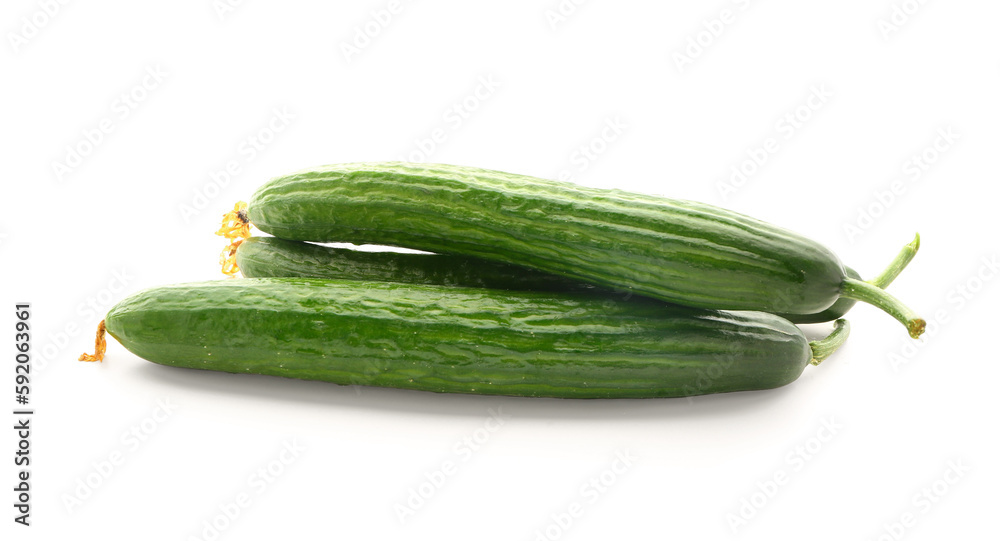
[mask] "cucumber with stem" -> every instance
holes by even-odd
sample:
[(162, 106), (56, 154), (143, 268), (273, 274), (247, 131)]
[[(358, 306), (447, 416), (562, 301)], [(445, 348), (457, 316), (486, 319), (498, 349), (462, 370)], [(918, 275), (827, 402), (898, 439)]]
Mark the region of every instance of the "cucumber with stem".
[(677, 304), (718, 310), (748, 310), (792, 314), (813, 314), (824, 311), (842, 297), (873, 304), (902, 322), (914, 339), (922, 333), (926, 324), (899, 300), (879, 288), (847, 275), (843, 264), (829, 249), (800, 235), (740, 214), (705, 204), (583, 186), (482, 169), (449, 165), (390, 162), (341, 164), (315, 168), (270, 180), (255, 192), (245, 212), (249, 222), (268, 234), (289, 240), (378, 244), (484, 258), (531, 268), (609, 288), (625, 290)]
[(112, 307), (100, 327), (96, 354), (80, 357), (88, 361), (104, 359), (104, 330), (137, 356), (162, 365), (245, 374), (261, 374), (327, 382), (453, 393), (569, 398), (636, 398), (675, 397), (780, 387), (797, 379), (809, 362), (819, 363), (844, 342), (848, 326), (840, 322), (831, 337), (810, 343), (795, 325), (775, 315), (757, 312), (719, 312), (669, 305), (647, 298), (615, 301), (591, 294), (522, 292), (392, 283), (291, 278), (249, 278), (158, 287), (134, 294)]
[[(512, 290), (563, 291), (591, 291), (611, 296), (628, 297), (628, 292), (608, 290), (589, 284), (536, 270), (474, 257), (446, 254), (374, 252), (324, 246), (300, 241), (291, 241), (274, 237), (249, 237), (237, 247), (236, 260), (240, 271), (246, 278), (279, 277), (294, 277), (384, 281), (433, 285), (442, 285)], [(869, 283), (881, 288), (888, 286), (909, 263), (919, 249), (919, 235), (914, 241), (906, 245), (886, 269)], [(856, 303), (853, 299), (841, 298), (833, 306), (817, 314), (778, 314), (794, 323), (818, 323), (836, 320), (844, 316)], [(849, 277), (860, 279), (860, 275), (851, 268), (845, 268)]]

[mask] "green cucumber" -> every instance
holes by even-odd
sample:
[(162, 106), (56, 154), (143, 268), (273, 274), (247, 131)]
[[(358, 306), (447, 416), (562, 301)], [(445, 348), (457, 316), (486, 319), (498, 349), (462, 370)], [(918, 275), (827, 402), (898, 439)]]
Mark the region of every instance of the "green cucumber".
[[(158, 287), (129, 296), (111, 309), (101, 327), (137, 356), (164, 365), (244, 374), (251, 373), (336, 383), (455, 393), (572, 398), (627, 398), (672, 397), (780, 387), (797, 379), (807, 364), (826, 357), (842, 343), (848, 331), (843, 321), (829, 338), (811, 344), (796, 326), (775, 315), (753, 312), (717, 312), (669, 305), (643, 297), (619, 302), (588, 293), (515, 292), (441, 286), (293, 278), (248, 278)], [(102, 360), (103, 335), (99, 334), (97, 356), (84, 355), (81, 360)]]
[[(616, 293), (586, 283), (535, 270), (484, 259), (459, 255), (385, 252), (373, 252), (323, 246), (299, 241), (291, 241), (274, 237), (249, 237), (239, 245), (236, 254), (236, 262), (243, 276), (250, 278), (273, 277), (294, 277), (386, 281), (405, 283), (532, 291), (585, 291), (604, 292), (610, 295)], [(833, 306), (817, 314), (778, 314), (794, 323), (818, 323), (831, 321), (841, 318), (852, 308), (856, 301), (842, 297)], [(915, 241), (907, 245), (887, 269), (870, 283), (882, 288), (886, 287), (912, 259), (919, 246), (919, 236)], [(848, 276), (861, 280), (860, 275), (850, 267), (845, 267)]]
[(599, 291), (597, 286), (536, 270), (474, 257), (420, 253), (376, 252), (331, 247), (270, 237), (249, 237), (239, 244), (236, 253), (236, 261), (241, 274), (246, 278), (291, 277), (380, 281), (406, 283), (509, 290), (544, 291)]
[(303, 171), (271, 180), (256, 191), (248, 205), (248, 220), (263, 231), (280, 238), (303, 241), (369, 243), (486, 258), (527, 267), (610, 288), (625, 290), (678, 304), (709, 309), (750, 310), (794, 314), (814, 314), (828, 309), (842, 296), (874, 304), (905, 324), (912, 337), (921, 335), (926, 323), (900, 302), (878, 287), (848, 276), (840, 260), (824, 246), (787, 230), (709, 205), (571, 184), (469, 167), (388, 162), (333, 165)]

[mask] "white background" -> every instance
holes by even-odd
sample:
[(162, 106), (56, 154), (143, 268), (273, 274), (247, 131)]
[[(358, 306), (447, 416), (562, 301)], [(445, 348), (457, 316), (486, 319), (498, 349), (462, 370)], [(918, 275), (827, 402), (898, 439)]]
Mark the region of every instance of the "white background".
[[(0, 438), (5, 529), (24, 539), (209, 539), (206, 523), (222, 525), (215, 539), (453, 538), (508, 539), (881, 539), (968, 538), (994, 529), (998, 498), (996, 281), (986, 261), (997, 256), (995, 219), (1000, 79), (999, 3), (983, 1), (756, 2), (563, 2), (564, 21), (546, 13), (560, 9), (558, 1), (489, 3), (421, 0), (390, 3), (244, 2), (223, 13), (212, 0), (163, 3), (11, 0), (3, 4), (0, 265), (6, 341), (2, 401), (13, 409), (14, 302), (31, 301), (34, 348), (31, 529), (12, 524), (14, 430)], [(924, 247), (890, 290), (933, 322), (925, 340), (910, 342), (897, 322), (867, 305), (852, 310), (853, 337), (837, 355), (781, 390), (672, 400), (571, 401), (440, 395), (179, 370), (146, 363), (111, 340), (104, 364), (77, 363), (79, 353), (91, 350), (95, 324), (113, 303), (146, 286), (217, 278), (222, 239), (213, 235), (221, 214), (272, 176), (327, 163), (400, 158), (470, 165), (715, 203), (787, 227), (826, 244), (866, 277), (874, 276), (918, 230)], [(720, 190), (736, 166), (754, 170), (729, 194)], [(399, 520), (413, 489), (428, 495), (413, 514)], [(247, 504), (233, 520), (219, 517), (236, 502)], [(581, 488), (603, 474), (602, 493)], [(259, 468), (282, 472), (263, 484)], [(439, 473), (446, 460), (455, 464), (452, 476)], [(493, 409), (504, 423), (487, 422)], [(585, 161), (580, 146), (596, 150)]]

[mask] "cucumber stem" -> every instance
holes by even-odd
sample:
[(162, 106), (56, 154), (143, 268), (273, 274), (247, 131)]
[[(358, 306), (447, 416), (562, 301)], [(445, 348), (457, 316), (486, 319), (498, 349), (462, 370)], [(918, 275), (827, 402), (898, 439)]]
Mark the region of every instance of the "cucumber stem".
[(850, 325), (848, 321), (844, 319), (838, 319), (835, 323), (835, 328), (833, 332), (822, 340), (812, 341), (808, 343), (812, 351), (812, 358), (810, 362), (814, 366), (819, 364), (834, 353), (846, 340), (850, 332)]
[(894, 280), (901, 272), (909, 264), (916, 254), (920, 245), (920, 237), (918, 232), (913, 241), (905, 246), (885, 270), (879, 276), (867, 281), (877, 287), (884, 289), (894, 281)]
[(884, 311), (905, 325), (911, 338), (917, 338), (923, 333), (927, 323), (918, 316), (915, 312), (884, 290), (868, 282), (845, 277), (841, 286), (841, 296), (870, 304)]

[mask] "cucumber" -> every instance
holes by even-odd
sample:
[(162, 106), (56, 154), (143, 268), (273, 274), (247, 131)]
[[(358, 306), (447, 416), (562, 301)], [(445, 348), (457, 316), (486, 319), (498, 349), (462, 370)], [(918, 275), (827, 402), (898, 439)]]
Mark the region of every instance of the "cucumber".
[[(826, 340), (810, 343), (796, 326), (778, 316), (762, 313), (717, 312), (667, 305), (649, 298), (615, 302), (602, 296), (585, 293), (514, 292), (440, 286), (295, 278), (261, 278), (184, 284), (149, 289), (126, 298), (111, 309), (101, 327), (137, 356), (162, 365), (244, 374), (251, 373), (319, 381), (453, 393), (572, 398), (628, 398), (673, 397), (779, 387), (797, 379), (810, 360), (817, 362), (830, 354), (847, 338), (845, 322)], [(81, 360), (102, 360), (102, 347), (96, 356), (84, 355)]]
[[(489, 288), (494, 289), (536, 291), (590, 291), (621, 295), (621, 291), (615, 292), (552, 274), (480, 258), (446, 254), (424, 254), (362, 251), (324, 246), (298, 241), (292, 241), (271, 237), (249, 237), (237, 247), (236, 262), (243, 276), (250, 278), (269, 277), (294, 277), (386, 281), (405, 283)], [(778, 314), (794, 323), (818, 323), (836, 320), (844, 316), (855, 304), (854, 299), (840, 298), (833, 306), (817, 314)], [(919, 235), (916, 240), (906, 246), (888, 268), (871, 283), (881, 288), (886, 287), (912, 259), (919, 246)], [(844, 267), (848, 276), (860, 280), (860, 274), (848, 267)]]
[(792, 314), (814, 314), (830, 308), (841, 296), (874, 304), (903, 323), (914, 338), (922, 333), (926, 323), (898, 300), (871, 284), (849, 277), (839, 259), (825, 247), (799, 235), (740, 214), (703, 204), (595, 188), (469, 167), (388, 162), (333, 165), (303, 171), (271, 180), (256, 191), (248, 205), (248, 220), (263, 231), (280, 238), (303, 241), (368, 243), (479, 257), (527, 267), (610, 288), (626, 290), (678, 304), (709, 309), (750, 310)]
[(272, 237), (249, 237), (239, 244), (236, 253), (236, 262), (243, 276), (249, 278), (278, 277), (295, 277), (378, 281), (509, 290), (560, 291), (597, 291), (601, 289), (593, 285), (536, 270), (473, 257), (419, 253), (375, 252), (330, 247)]

